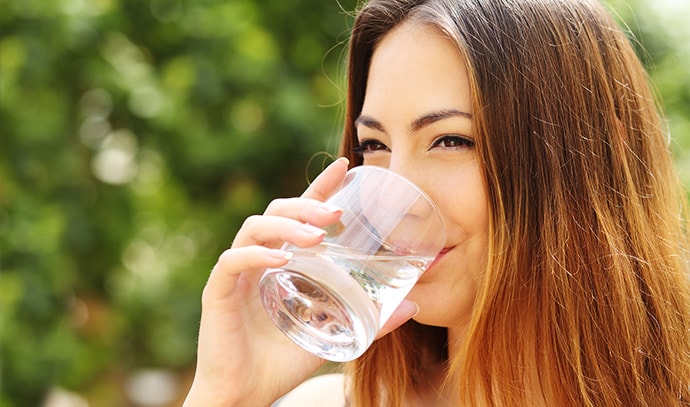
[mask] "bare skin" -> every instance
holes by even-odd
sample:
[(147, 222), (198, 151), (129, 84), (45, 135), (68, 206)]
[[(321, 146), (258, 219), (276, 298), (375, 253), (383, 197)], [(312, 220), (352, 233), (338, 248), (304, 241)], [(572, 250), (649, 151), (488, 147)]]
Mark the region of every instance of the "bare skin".
[[(276, 199), (270, 203), (263, 215), (249, 217), (239, 230), (231, 247), (220, 256), (212, 271), (202, 296), (202, 312), (199, 337), (197, 367), (193, 384), (184, 403), (184, 407), (245, 406), (267, 406), (313, 374), (325, 362), (300, 348), (284, 336), (274, 325), (263, 308), (259, 296), (258, 284), (264, 269), (271, 267), (279, 267), (287, 263), (289, 254), (279, 249), (285, 241), (301, 247), (318, 245), (324, 237), (323, 227), (334, 223), (340, 218), (341, 210), (323, 204), (324, 200), (334, 192), (343, 180), (348, 164), (347, 159), (339, 159), (330, 165), (309, 187), (300, 198)], [(378, 335), (386, 334), (416, 314), (419, 308), (413, 303), (405, 300)]]

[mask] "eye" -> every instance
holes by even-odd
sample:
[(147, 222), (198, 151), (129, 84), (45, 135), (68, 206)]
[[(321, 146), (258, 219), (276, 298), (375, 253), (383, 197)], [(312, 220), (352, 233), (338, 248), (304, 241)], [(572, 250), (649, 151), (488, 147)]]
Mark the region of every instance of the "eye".
[(377, 151), (390, 151), (390, 149), (383, 143), (377, 140), (373, 139), (362, 140), (357, 146), (355, 146), (353, 150), (355, 153), (360, 155)]
[(432, 148), (438, 147), (445, 149), (470, 148), (475, 147), (475, 142), (471, 139), (467, 137), (458, 135), (443, 135), (435, 140), (432, 144)]

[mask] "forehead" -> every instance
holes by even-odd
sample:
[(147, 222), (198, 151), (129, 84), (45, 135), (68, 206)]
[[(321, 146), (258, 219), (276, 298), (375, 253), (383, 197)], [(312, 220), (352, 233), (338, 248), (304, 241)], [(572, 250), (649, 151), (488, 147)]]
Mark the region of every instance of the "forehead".
[(386, 107), (407, 110), (415, 105), (417, 110), (438, 110), (451, 108), (471, 113), (472, 108), (471, 103), (469, 82), (464, 59), (457, 45), (437, 28), (429, 24), (413, 21), (409, 21), (398, 25), (383, 37), (374, 50), (369, 68), (363, 112), (370, 108)]

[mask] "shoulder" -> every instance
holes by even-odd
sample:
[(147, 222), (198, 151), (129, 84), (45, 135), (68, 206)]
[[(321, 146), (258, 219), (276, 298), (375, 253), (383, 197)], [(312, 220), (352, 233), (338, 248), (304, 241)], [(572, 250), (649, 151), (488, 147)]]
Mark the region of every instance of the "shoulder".
[(345, 406), (345, 379), (343, 374), (334, 373), (316, 376), (304, 382), (275, 403), (273, 407), (299, 407), (315, 405), (332, 406), (336, 407), (341, 406)]

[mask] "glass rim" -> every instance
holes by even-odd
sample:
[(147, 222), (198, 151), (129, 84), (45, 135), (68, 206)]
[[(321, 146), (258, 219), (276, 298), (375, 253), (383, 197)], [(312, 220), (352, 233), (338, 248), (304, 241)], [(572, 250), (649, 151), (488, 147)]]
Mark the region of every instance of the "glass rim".
[(444, 246), (447, 239), (447, 235), (446, 226), (440, 210), (436, 204), (425, 191), (409, 179), (387, 168), (379, 166), (362, 164), (353, 167), (348, 170), (346, 176), (351, 173), (363, 171), (377, 171), (391, 175), (406, 183), (421, 195), (432, 208), (439, 222), (443, 236)]

